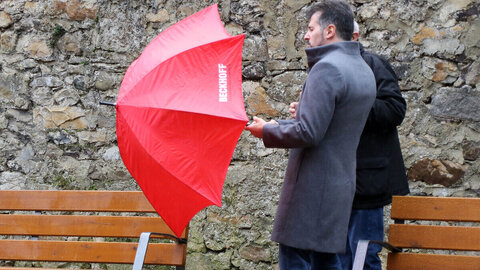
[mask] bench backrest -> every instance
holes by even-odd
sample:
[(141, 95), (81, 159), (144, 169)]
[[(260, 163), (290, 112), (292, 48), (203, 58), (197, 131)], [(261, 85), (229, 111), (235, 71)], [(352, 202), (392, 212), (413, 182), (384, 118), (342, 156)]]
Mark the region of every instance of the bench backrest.
[[(436, 270), (440, 269), (445, 270), (480, 269), (480, 198), (456, 198), (409, 196), (394, 196), (391, 211), (391, 217), (397, 223), (390, 225), (389, 238), (388, 242), (394, 246), (407, 249), (400, 253), (389, 253), (387, 261), (387, 270), (411, 269)], [(436, 225), (421, 224), (417, 221), (435, 221)], [(444, 250), (444, 252), (431, 252), (427, 250)], [(466, 254), (449, 255), (450, 253), (462, 253)], [(409, 249), (420, 250), (413, 253)], [(397, 224), (405, 221), (405, 224)]]
[[(15, 191), (8, 191), (2, 190), (0, 194), (0, 234), (4, 239), (0, 239), (0, 260), (28, 261), (77, 262), (104, 263), (119, 263), (132, 264), (134, 260), (139, 236), (143, 232), (154, 232), (175, 235), (158, 215), (141, 191), (36, 191), (27, 190)], [(174, 265), (179, 266), (185, 265), (186, 255), (186, 245), (167, 241), (157, 241), (149, 245), (145, 259), (146, 264)], [(188, 227), (183, 233), (182, 238), (188, 238)]]

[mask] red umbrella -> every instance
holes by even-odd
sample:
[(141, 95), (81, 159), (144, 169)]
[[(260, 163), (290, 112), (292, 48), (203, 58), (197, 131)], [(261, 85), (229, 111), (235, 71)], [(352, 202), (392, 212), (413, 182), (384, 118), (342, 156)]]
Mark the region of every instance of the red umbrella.
[(122, 158), (127, 168), (155, 209), (178, 237), (194, 215), (199, 211), (209, 205), (221, 206), (222, 188), (233, 152), (240, 135), (248, 120), (244, 106), (241, 85), (241, 59), (244, 35), (230, 36), (226, 31), (219, 17), (217, 5), (213, 5), (179, 22), (165, 30), (150, 43), (128, 69), (124, 77), (116, 103), (118, 144)]

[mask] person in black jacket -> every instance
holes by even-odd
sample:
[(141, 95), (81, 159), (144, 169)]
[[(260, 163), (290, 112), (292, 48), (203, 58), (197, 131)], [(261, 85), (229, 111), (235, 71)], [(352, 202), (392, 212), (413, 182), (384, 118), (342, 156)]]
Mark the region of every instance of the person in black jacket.
[[(352, 269), (353, 262), (358, 241), (363, 239), (382, 241), (384, 233), (383, 214), (383, 207), (391, 203), (393, 195), (405, 195), (409, 193), (409, 187), (399, 141), (397, 128), (402, 122), (405, 116), (406, 108), (406, 102), (401, 94), (397, 77), (388, 61), (378, 55), (367, 51), (361, 45), (361, 54), (366, 63), (370, 66), (375, 76), (377, 91), (376, 99), (361, 136), (357, 152), (356, 189), (349, 226), (347, 245), (347, 252), (339, 255), (343, 270)], [(370, 269), (381, 270), (381, 263), (378, 253), (382, 250), (379, 245), (374, 244), (369, 246), (364, 269)], [(358, 25), (355, 21), (353, 41), (358, 40)]]

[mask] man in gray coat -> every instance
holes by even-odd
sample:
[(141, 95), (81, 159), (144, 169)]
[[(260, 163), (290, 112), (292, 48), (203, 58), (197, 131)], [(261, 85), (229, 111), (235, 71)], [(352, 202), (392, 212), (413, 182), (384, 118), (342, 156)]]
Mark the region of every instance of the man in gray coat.
[(360, 55), (359, 43), (350, 41), (353, 31), (353, 14), (349, 5), (341, 1), (327, 0), (311, 7), (308, 14), (310, 20), (307, 33), (304, 38), (310, 44), (306, 50), (309, 71), (296, 112), (296, 118), (291, 120), (266, 121), (260, 118), (254, 117), (254, 122), (245, 128), (255, 136), (263, 139), (265, 147), (291, 148), (287, 169), (275, 220), (272, 239), (280, 244), (279, 263), (281, 270), (310, 269), (341, 269), (335, 253), (343, 253), (345, 249), (349, 219), (355, 190), (356, 153), (357, 145), (369, 112), (375, 99), (376, 89), (374, 75)]

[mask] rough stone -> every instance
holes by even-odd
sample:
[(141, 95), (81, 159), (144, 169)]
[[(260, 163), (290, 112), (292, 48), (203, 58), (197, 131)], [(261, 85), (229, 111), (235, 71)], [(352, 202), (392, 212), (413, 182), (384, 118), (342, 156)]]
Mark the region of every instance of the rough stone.
[(56, 144), (57, 145), (64, 145), (73, 144), (77, 143), (78, 140), (77, 137), (70, 134), (64, 130), (58, 130), (60, 131), (50, 132), (48, 134), (48, 140)]
[(23, 161), (27, 161), (32, 159), (35, 155), (35, 153), (32, 147), (33, 146), (29, 144), (23, 148), (22, 149), (18, 157), (18, 159), (22, 160)]
[(271, 59), (285, 59), (286, 56), (285, 37), (284, 37), (280, 35), (279, 36), (271, 37), (267, 39), (268, 52)]
[(31, 57), (35, 59), (41, 59), (45, 58), (50, 57), (53, 53), (52, 49), (49, 47), (45, 41), (37, 40), (39, 41), (34, 41), (30, 42), (28, 46), (27, 45), (26, 50), (30, 56)]
[(288, 8), (291, 12), (294, 12), (299, 10), (312, 1), (308, 0), (286, 0), (285, 3)]
[(271, 261), (271, 255), (268, 249), (260, 246), (254, 245), (249, 245), (240, 249), (239, 253), (242, 258), (256, 262), (265, 261)]
[(480, 64), (479, 62), (475, 62), (471, 64), (472, 65), (468, 68), (468, 72), (465, 77), (465, 82), (470, 85), (473, 86), (475, 86), (480, 83)]
[(474, 161), (478, 159), (479, 156), (480, 158), (480, 142), (470, 141), (465, 141), (463, 145), (463, 151), (465, 160)]
[(243, 56), (244, 61), (245, 60), (258, 61), (263, 61), (267, 60), (268, 51), (264, 40), (260, 37), (256, 36), (252, 36), (245, 39), (244, 43)]
[(58, 189), (87, 189), (92, 181), (87, 178), (90, 168), (92, 160), (79, 160), (73, 157), (63, 155), (65, 156), (58, 160), (58, 168), (57, 177), (53, 179), (54, 183), (53, 184), (57, 186)]
[(432, 55), (451, 56), (458, 55), (464, 52), (465, 46), (461, 44), (459, 40), (455, 39), (446, 39), (438, 40), (432, 39), (424, 40), (423, 52), (428, 55)]
[(210, 222), (204, 232), (204, 240), (205, 246), (210, 250), (217, 251), (225, 250), (227, 246), (227, 242), (231, 241), (231, 239), (227, 239), (230, 235), (225, 232), (226, 229), (222, 226), (214, 226), (214, 224)]
[[(458, 70), (457, 68), (454, 64), (446, 62), (438, 62), (435, 66), (436, 71), (432, 78), (432, 81), (437, 82), (443, 81), (446, 83), (451, 83), (457, 79), (458, 74)], [(448, 79), (448, 78), (453, 78), (449, 80)]]
[(95, 83), (95, 87), (100, 90), (107, 91), (105, 90), (109, 90), (113, 87), (114, 83), (114, 80), (110, 74), (106, 72), (99, 72), (97, 75), (97, 77)]
[(165, 9), (160, 9), (156, 14), (150, 13), (147, 14), (147, 21), (152, 22), (163, 23), (169, 21), (170, 18), (169, 15), (168, 11)]
[(276, 75), (280, 74), (285, 70), (303, 70), (306, 68), (300, 61), (290, 62), (282, 60), (273, 60), (271, 61), (267, 61), (265, 65), (270, 74), (268, 75)]
[(258, 62), (256, 62), (243, 68), (242, 73), (243, 77), (248, 80), (257, 80), (262, 78), (266, 76), (266, 72), (263, 64)]
[(120, 159), (120, 154), (119, 150), (117, 146), (115, 146), (106, 150), (104, 156), (103, 154), (103, 159), (107, 161), (116, 161)]
[(11, 16), (7, 13), (3, 11), (0, 11), (0, 28), (6, 28), (13, 24), (13, 20)]
[[(452, 88), (441, 88), (432, 98), (432, 107), (431, 112), (433, 116), (442, 119), (463, 119), (467, 120), (480, 121), (480, 112), (479, 108), (480, 104), (480, 95), (477, 91), (473, 91), (470, 87), (466, 86), (460, 89)], [(455, 103), (455, 107), (451, 105)]]
[(95, 19), (97, 11), (97, 9), (94, 5), (88, 4), (90, 1), (71, 0), (65, 1), (56, 1), (54, 3), (54, 14), (66, 14), (71, 20), (75, 20), (79, 21), (84, 20), (87, 18), (91, 19)]
[(299, 94), (302, 88), (304, 81), (306, 77), (306, 73), (302, 71), (288, 71), (286, 72), (274, 77), (270, 86), (267, 93), (270, 97), (276, 101), (282, 102), (288, 104), (299, 99)]
[(230, 251), (228, 252), (213, 253), (199, 254), (195, 254), (187, 256), (187, 264), (192, 265), (192, 269), (201, 270), (209, 270), (214, 269), (223, 270), (227, 270), (231, 269), (230, 261), (232, 256), (232, 252)]
[(87, 122), (85, 118), (85, 112), (81, 109), (77, 107), (68, 107), (55, 106), (51, 107), (45, 107), (35, 108), (33, 113), (34, 123), (42, 123), (44, 128), (68, 128), (75, 129), (79, 130), (87, 128)]
[(358, 13), (360, 17), (360, 18), (365, 19), (371, 18), (378, 14), (379, 8), (375, 3), (373, 3), (371, 4), (362, 6), (362, 7)]
[(80, 99), (79, 95), (78, 95), (77, 91), (70, 89), (62, 89), (54, 94), (54, 98), (56, 102), (59, 106), (69, 107), (74, 105), (78, 103)]
[(440, 20), (445, 21), (452, 17), (451, 16), (468, 7), (475, 0), (458, 0), (456, 1), (446, 1), (446, 2), (442, 7), (439, 12), (439, 16), (438, 16)]
[(0, 34), (0, 52), (10, 52), (14, 51), (17, 38), (17, 35), (12, 31), (8, 31)]
[(84, 91), (86, 90), (86, 86), (85, 79), (84, 77), (78, 77), (74, 79), (73, 82), (74, 87), (79, 90)]
[(462, 178), (465, 173), (466, 168), (464, 166), (455, 163), (448, 160), (442, 160), (422, 159), (414, 164), (408, 171), (408, 176), (409, 180), (416, 181), (422, 181), (429, 184), (440, 184), (446, 187), (449, 187), (453, 185)]
[(436, 30), (430, 27), (424, 26), (423, 26), (421, 30), (412, 38), (412, 42), (417, 45), (418, 45), (422, 44), (423, 40), (428, 39), (437, 38), (441, 37), (443, 33), (440, 33)]
[(267, 115), (271, 117), (275, 116), (279, 116), (279, 112), (272, 107), (267, 101), (267, 95), (264, 88), (262, 88), (258, 83), (255, 88), (250, 94), (247, 100), (247, 104), (248, 108), (250, 114), (255, 115)]
[(23, 11), (27, 14), (34, 15), (38, 15), (43, 14), (44, 9), (45, 7), (45, 3), (29, 1), (26, 1), (23, 7)]
[(8, 121), (4, 114), (0, 114), (0, 130), (6, 129), (8, 125)]
[(53, 94), (51, 89), (46, 87), (41, 87), (34, 90), (31, 96), (31, 98), (35, 106), (53, 106), (54, 104)]
[(17, 190), (24, 189), (26, 179), (24, 174), (17, 172), (1, 172), (0, 175), (0, 189), (5, 190)]
[(11, 100), (14, 96), (14, 85), (12, 85), (12, 76), (7, 75), (6, 77), (4, 74), (0, 74), (0, 100), (4, 100), (6, 101)]
[(19, 110), (12, 109), (8, 109), (5, 115), (8, 117), (15, 119), (17, 121), (23, 122), (24, 123), (28, 123), (32, 121), (32, 116), (30, 112), (23, 111)]
[(62, 37), (58, 43), (58, 46), (61, 51), (67, 54), (81, 55), (82, 51), (81, 44), (81, 40), (79, 40), (76, 36), (69, 34), (67, 34)]
[(37, 65), (36, 61), (32, 59), (26, 59), (21, 62), (21, 66), (22, 70), (31, 69), (36, 67)]
[(225, 27), (228, 33), (233, 36), (238, 35), (244, 33), (244, 32), (243, 28), (239, 25), (234, 23), (230, 23), (226, 25), (225, 26)]
[(30, 82), (30, 87), (34, 88), (39, 87), (46, 87), (55, 88), (59, 87), (63, 85), (63, 82), (57, 77), (51, 76), (47, 76), (45, 77), (41, 77), (33, 79), (31, 83)]
[(474, 60), (476, 58), (474, 57), (478, 54), (478, 50), (480, 46), (480, 16), (477, 15), (477, 17), (472, 23), (470, 27), (471, 28), (466, 31), (465, 37), (463, 41), (466, 47), (467, 47), (467, 51), (468, 53), (472, 53), (472, 55), (468, 55), (469, 57), (473, 57)]
[(78, 137), (80, 145), (84, 145), (90, 143), (102, 143), (106, 142), (106, 134), (104, 130), (100, 130), (98, 131), (84, 131), (78, 132)]

